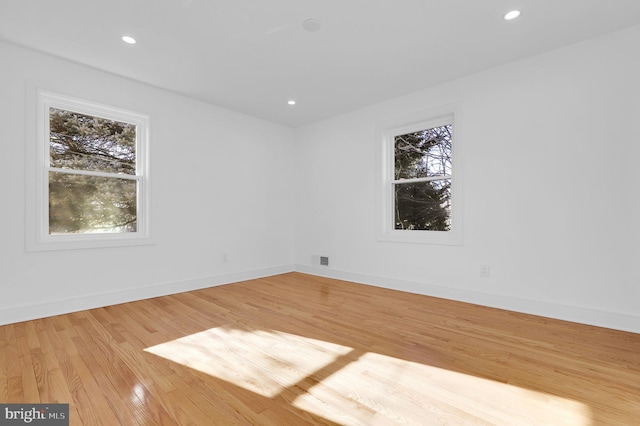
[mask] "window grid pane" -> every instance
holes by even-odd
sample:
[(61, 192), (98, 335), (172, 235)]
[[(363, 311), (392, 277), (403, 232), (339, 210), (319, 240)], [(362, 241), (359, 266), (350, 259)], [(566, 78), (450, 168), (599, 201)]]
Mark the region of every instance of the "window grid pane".
[(452, 207), (451, 196), (451, 179), (441, 179), (428, 182), (411, 182), (394, 184), (394, 230), (441, 231), (451, 231), (451, 211)]
[(137, 180), (102, 177), (54, 172), (49, 172), (49, 235), (96, 233), (128, 233), (137, 231)]
[(395, 180), (420, 178), (451, 175), (452, 163), (452, 124), (445, 125), (396, 136), (394, 138)]
[(136, 128), (134, 124), (126, 123), (55, 108), (49, 108), (49, 148), (50, 166), (55, 168), (105, 172), (117, 174), (136, 175)]

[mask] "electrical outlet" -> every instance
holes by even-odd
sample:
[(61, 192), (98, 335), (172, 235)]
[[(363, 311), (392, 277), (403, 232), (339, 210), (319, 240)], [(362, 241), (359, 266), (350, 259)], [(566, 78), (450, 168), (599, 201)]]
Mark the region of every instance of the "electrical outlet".
[(480, 267), (480, 276), (483, 277), (489, 277), (490, 273), (490, 266), (486, 264), (481, 264)]
[(222, 253), (222, 263), (228, 263), (229, 259), (229, 254), (225, 252), (226, 253)]

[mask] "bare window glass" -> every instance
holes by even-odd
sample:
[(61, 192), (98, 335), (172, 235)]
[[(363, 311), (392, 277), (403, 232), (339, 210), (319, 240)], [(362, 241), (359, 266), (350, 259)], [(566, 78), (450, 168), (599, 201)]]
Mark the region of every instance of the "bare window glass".
[(90, 233), (110, 233), (135, 232), (137, 219), (136, 181), (132, 180), (93, 176), (50, 172), (49, 185), (49, 234)]
[(416, 230), (449, 231), (451, 227), (451, 181), (452, 159), (452, 125), (448, 124), (394, 137), (394, 215), (395, 219), (394, 228), (400, 230)]
[(55, 108), (50, 108), (50, 166), (56, 168), (126, 174), (136, 175), (136, 129), (135, 125), (63, 110)]
[(137, 231), (137, 215), (138, 181), (136, 177), (136, 125), (57, 108), (49, 108), (49, 235), (88, 233), (128, 233)]

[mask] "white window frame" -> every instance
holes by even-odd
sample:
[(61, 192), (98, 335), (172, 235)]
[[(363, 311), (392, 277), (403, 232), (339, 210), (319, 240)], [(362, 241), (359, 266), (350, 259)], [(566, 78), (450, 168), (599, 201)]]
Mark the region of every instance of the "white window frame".
[[(149, 133), (150, 119), (148, 115), (130, 111), (40, 89), (35, 89), (35, 122), (30, 119), (26, 121), (30, 127), (35, 124), (35, 134), (29, 129), (27, 133), (29, 139), (34, 139), (27, 142), (27, 183), (28, 187), (27, 202), (27, 242), (26, 247), (28, 251), (79, 249), (151, 244), (150, 211), (149, 152)], [(52, 168), (49, 163), (50, 108), (54, 108), (136, 125), (136, 174), (123, 177), (137, 181), (137, 204), (136, 209), (137, 219), (136, 232), (71, 234), (53, 235), (49, 233), (49, 172)], [(102, 174), (92, 172), (89, 174), (97, 176)], [(108, 178), (114, 175), (103, 174)], [(79, 170), (78, 174), (87, 174)]]
[[(377, 206), (378, 215), (377, 222), (377, 240), (387, 242), (414, 243), (445, 245), (462, 245), (462, 209), (461, 166), (462, 137), (461, 114), (459, 106), (448, 106), (380, 122), (377, 127), (377, 183), (378, 187)], [(452, 158), (451, 189), (451, 229), (447, 231), (407, 230), (395, 230), (394, 195), (395, 172), (394, 168), (395, 154), (395, 137), (431, 128), (447, 125), (452, 123)], [(431, 180), (422, 178), (415, 181), (422, 181)]]

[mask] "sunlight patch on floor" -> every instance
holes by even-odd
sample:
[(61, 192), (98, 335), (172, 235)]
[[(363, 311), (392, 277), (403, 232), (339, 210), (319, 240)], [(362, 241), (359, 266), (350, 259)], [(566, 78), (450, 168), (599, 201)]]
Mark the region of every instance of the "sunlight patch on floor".
[[(359, 425), (394, 424), (439, 425), (443, 424), (560, 425), (587, 426), (592, 424), (590, 408), (582, 403), (567, 399), (465, 374), (369, 352), (345, 367), (338, 373), (327, 378), (296, 399), (294, 406), (329, 420), (343, 424)], [(338, 395), (349, 395), (346, 399)]]
[(256, 329), (234, 326), (222, 326), (197, 333), (145, 349), (148, 352), (223, 380), (266, 397), (273, 397), (284, 389), (297, 383), (333, 361), (337, 358), (350, 352), (351, 348), (331, 343), (277, 331)]
[(590, 408), (585, 404), (556, 396), (482, 378), (371, 352), (356, 351), (349, 347), (278, 331), (227, 325), (207, 330), (145, 349), (148, 352), (225, 381), (265, 397), (273, 398), (287, 389), (295, 407), (339, 424), (362, 425), (402, 424), (433, 425), (445, 424), (556, 425), (588, 426), (592, 424)]

